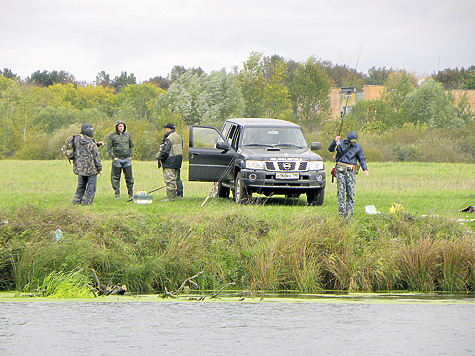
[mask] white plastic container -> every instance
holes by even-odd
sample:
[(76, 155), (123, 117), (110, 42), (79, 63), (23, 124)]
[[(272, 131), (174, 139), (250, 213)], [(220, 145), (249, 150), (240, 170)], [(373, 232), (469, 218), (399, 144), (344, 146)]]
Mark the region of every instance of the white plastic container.
[(136, 192), (138, 193), (134, 195), (133, 202), (136, 204), (151, 204), (152, 202), (152, 195), (147, 195), (146, 192)]

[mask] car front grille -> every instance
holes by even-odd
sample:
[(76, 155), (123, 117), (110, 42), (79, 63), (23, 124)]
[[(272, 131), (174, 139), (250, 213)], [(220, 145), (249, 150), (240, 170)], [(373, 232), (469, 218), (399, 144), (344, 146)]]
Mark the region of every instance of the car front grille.
[(270, 161), (266, 161), (265, 164), (267, 170), (272, 171), (306, 171), (308, 166), (308, 162), (304, 161), (297, 162), (293, 161), (282, 161), (276, 162)]

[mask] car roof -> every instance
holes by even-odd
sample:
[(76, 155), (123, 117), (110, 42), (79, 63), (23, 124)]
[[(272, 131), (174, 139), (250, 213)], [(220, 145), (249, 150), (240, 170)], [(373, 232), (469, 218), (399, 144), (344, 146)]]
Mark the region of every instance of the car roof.
[(276, 119), (270, 118), (234, 118), (226, 120), (226, 122), (234, 123), (246, 127), (295, 127), (300, 128), (300, 126), (294, 123), (283, 120)]

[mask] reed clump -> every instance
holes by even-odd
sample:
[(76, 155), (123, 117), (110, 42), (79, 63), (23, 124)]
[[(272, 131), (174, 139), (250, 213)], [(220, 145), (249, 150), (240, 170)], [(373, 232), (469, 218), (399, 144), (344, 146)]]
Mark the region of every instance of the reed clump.
[[(234, 282), (237, 289), (314, 293), (325, 290), (372, 291), (406, 290), (427, 292), (434, 291), (473, 291), (475, 287), (475, 247), (474, 234), (455, 221), (437, 217), (418, 217), (407, 213), (385, 214), (349, 221), (307, 212), (298, 214), (288, 219), (278, 217), (267, 219), (253, 215), (251, 210), (245, 210), (197, 215), (181, 216), (177, 214), (158, 216), (153, 214), (130, 212), (123, 214), (95, 213), (70, 207), (43, 209), (33, 206), (26, 206), (16, 211), (0, 212), (7, 223), (0, 225), (0, 289), (14, 289), (26, 291), (40, 290), (65, 276), (78, 278), (92, 285), (92, 275), (88, 272), (93, 268), (107, 285), (125, 284), (130, 292), (147, 293), (176, 290), (184, 280), (200, 271), (205, 272), (195, 280), (200, 289), (216, 289), (227, 283)], [(56, 228), (64, 231), (61, 239), (54, 238)]]

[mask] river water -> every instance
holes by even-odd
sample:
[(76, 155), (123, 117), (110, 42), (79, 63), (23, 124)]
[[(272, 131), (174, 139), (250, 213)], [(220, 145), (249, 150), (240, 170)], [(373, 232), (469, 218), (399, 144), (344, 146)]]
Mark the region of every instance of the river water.
[(466, 302), (423, 302), (419, 301), (397, 302), (328, 302), (324, 301), (292, 303), (286, 302), (175, 302), (0, 302), (0, 355), (252, 355), (391, 355), (400, 354), (423, 355), (475, 355), (475, 304), (473, 300)]

